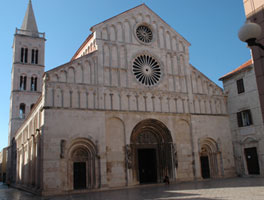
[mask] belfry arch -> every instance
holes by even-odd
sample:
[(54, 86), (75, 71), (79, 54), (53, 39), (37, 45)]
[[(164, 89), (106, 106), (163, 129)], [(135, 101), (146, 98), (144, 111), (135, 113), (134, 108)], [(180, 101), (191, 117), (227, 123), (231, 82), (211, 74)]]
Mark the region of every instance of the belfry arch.
[(131, 163), (129, 167), (132, 169), (133, 179), (135, 182), (142, 183), (155, 183), (162, 182), (165, 176), (167, 176), (171, 179), (174, 179), (175, 177), (174, 173), (173, 142), (169, 129), (161, 122), (155, 119), (147, 119), (138, 123), (134, 128), (132, 132), (130, 140), (131, 156)]

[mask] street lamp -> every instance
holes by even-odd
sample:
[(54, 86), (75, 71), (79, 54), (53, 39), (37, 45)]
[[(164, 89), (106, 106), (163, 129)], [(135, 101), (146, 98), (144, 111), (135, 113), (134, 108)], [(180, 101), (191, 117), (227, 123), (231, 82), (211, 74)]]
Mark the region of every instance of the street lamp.
[(256, 42), (256, 38), (260, 36), (261, 34), (261, 28), (259, 24), (253, 23), (249, 21), (247, 21), (240, 29), (238, 33), (238, 36), (240, 40), (247, 43), (249, 47), (256, 46), (257, 46), (264, 50), (264, 46), (261, 44)]

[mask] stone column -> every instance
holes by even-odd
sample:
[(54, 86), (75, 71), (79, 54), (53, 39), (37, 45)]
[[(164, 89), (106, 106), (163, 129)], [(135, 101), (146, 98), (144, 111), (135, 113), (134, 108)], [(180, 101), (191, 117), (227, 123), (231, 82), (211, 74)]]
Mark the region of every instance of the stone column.
[(31, 184), (34, 188), (35, 184), (35, 165), (36, 161), (35, 163), (36, 157), (36, 147), (34, 135), (31, 135), (31, 144), (32, 148), (31, 159), (32, 157), (31, 162), (32, 163), (31, 167), (32, 165), (31, 170)]

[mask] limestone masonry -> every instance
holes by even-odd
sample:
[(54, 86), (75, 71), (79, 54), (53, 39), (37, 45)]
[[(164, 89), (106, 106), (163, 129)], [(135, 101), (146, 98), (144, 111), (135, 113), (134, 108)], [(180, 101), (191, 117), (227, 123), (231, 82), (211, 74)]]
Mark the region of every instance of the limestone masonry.
[(232, 140), (227, 108), (227, 97), (220, 88), (189, 63), (189, 43), (149, 8), (144, 4), (138, 6), (96, 25), (91, 28), (91, 34), (69, 62), (48, 71), (44, 72), (45, 34), (38, 31), (30, 0), (22, 28), (17, 29), (13, 43), (14, 60), (12, 70), (12, 80), (10, 128), (9, 136), (11, 165), (9, 177), (12, 185), (44, 195), (64, 194), (108, 188), (124, 187), (148, 183), (161, 183), (166, 175), (172, 181), (183, 181), (206, 178), (230, 177), (235, 175)]

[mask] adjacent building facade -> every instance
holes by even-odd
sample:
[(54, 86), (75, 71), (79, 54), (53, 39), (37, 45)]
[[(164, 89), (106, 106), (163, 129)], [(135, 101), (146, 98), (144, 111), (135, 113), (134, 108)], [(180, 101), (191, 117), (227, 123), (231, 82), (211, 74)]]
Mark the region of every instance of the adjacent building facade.
[[(21, 30), (17, 30), (14, 41), (14, 61), (12, 73), (11, 112), (9, 138), (11, 158), (9, 179), (14, 186), (26, 189), (43, 195), (64, 194), (108, 188), (124, 187), (133, 185), (162, 182), (166, 175), (173, 181), (182, 181), (209, 178), (231, 177), (235, 175), (232, 141), (227, 110), (226, 97), (221, 88), (216, 85), (189, 63), (189, 43), (144, 4), (136, 7), (96, 25), (91, 28), (91, 33), (73, 57), (71, 61), (44, 73), (44, 51), (45, 39), (44, 34), (39, 33), (36, 26), (23, 26), (35, 21), (30, 0)], [(35, 104), (29, 112), (30, 104)]]
[[(264, 46), (264, 4), (263, 0), (243, 0), (244, 4), (246, 19), (251, 21), (260, 25), (262, 29), (262, 32), (260, 36), (257, 40), (256, 42), (260, 43)], [(263, 121), (264, 119), (264, 69), (263, 71), (264, 65), (264, 59), (263, 54), (264, 56), (264, 51), (262, 50), (258, 47), (253, 47), (251, 48), (252, 52), (252, 58), (254, 62), (255, 74), (256, 78), (257, 86), (260, 102), (262, 117)]]
[(220, 78), (223, 81), (224, 89), (228, 96), (228, 112), (230, 119), (233, 147), (234, 145), (234, 154), (236, 170), (239, 176), (256, 175), (264, 175), (263, 167), (264, 163), (264, 130), (260, 104), (253, 61), (251, 59), (231, 72)]

